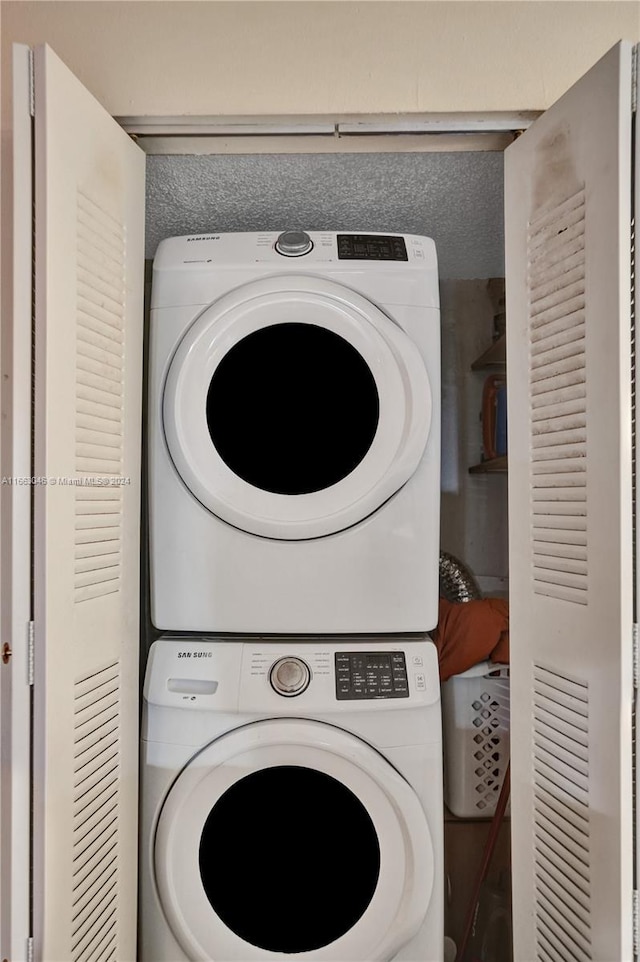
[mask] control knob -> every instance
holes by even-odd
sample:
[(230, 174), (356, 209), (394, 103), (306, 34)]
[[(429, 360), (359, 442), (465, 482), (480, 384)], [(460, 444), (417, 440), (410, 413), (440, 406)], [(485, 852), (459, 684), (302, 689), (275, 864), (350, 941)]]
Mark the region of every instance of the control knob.
[(279, 659), (272, 665), (269, 676), (271, 685), (278, 694), (289, 697), (300, 694), (308, 687), (311, 677), (311, 673), (307, 664), (299, 658), (287, 656)]
[(285, 256), (301, 256), (308, 253), (313, 247), (313, 242), (307, 233), (303, 231), (288, 230), (280, 234), (276, 242), (275, 248), (277, 252)]

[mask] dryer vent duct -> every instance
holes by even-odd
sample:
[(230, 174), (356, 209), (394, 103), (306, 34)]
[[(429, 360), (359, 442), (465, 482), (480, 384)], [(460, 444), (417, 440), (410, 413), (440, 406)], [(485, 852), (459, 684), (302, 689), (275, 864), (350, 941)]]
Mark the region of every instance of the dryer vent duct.
[(441, 552), (439, 560), (439, 590), (440, 596), (453, 603), (461, 603), (481, 599), (482, 594), (473, 576), (466, 566), (454, 556), (446, 552)]

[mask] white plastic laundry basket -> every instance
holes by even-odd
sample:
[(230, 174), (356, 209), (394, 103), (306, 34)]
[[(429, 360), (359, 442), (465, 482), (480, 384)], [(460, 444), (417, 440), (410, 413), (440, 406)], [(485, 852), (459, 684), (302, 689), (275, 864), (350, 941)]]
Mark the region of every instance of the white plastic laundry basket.
[(453, 676), (442, 684), (442, 702), (444, 745), (444, 793), (446, 805), (453, 814), (460, 817), (487, 818), (492, 816), (496, 807), (510, 753), (509, 668), (484, 661), (463, 673)]

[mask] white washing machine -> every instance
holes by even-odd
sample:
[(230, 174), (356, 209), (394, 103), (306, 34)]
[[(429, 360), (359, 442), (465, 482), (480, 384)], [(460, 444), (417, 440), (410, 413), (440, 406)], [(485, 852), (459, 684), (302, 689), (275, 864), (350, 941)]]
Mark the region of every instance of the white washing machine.
[(149, 447), (151, 613), (154, 625), (162, 630), (253, 633), (354, 633), (427, 631), (437, 623), (440, 473), (440, 324), (436, 255), (432, 239), (407, 235), (284, 232), (210, 235), (173, 238), (160, 243), (154, 263), (151, 310)]
[(311, 960), (315, 962), (443, 962), (443, 838), (442, 749), (437, 658), (432, 642), (395, 640), (244, 642), (192, 639), (158, 640), (152, 647), (145, 683), (141, 757), (140, 962)]

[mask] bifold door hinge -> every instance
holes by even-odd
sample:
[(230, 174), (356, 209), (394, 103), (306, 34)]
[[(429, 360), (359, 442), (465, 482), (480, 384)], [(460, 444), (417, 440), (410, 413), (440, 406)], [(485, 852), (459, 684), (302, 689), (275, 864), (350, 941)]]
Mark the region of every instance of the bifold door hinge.
[(638, 889), (633, 889), (633, 910), (632, 914), (633, 922), (633, 950), (634, 958), (637, 958), (639, 951), (640, 936), (639, 931), (639, 906), (640, 902)]
[(28, 624), (28, 683), (31, 687), (34, 683), (34, 672), (35, 668), (34, 664), (35, 660), (34, 644), (35, 640), (35, 629), (34, 622), (31, 620)]
[(638, 623), (634, 623), (632, 627), (633, 668), (633, 685), (635, 690), (640, 689), (640, 654), (639, 650), (640, 638), (639, 626)]

